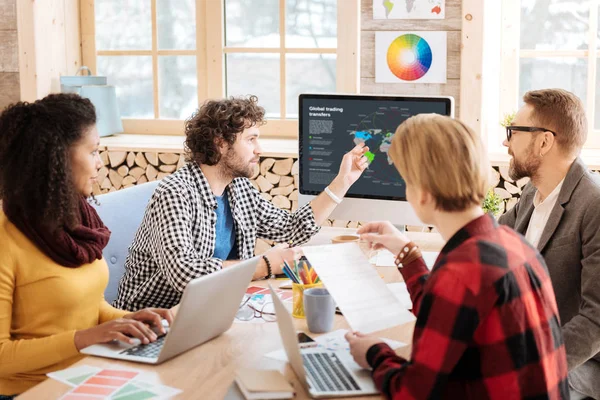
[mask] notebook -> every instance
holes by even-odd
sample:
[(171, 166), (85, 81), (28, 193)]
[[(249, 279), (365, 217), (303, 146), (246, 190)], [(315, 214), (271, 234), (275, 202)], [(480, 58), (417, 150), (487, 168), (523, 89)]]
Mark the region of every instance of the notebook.
[(276, 370), (264, 370), (245, 368), (237, 370), (236, 377), (236, 381), (240, 390), (247, 400), (264, 399), (290, 399), (294, 397), (294, 389), (281, 373)]

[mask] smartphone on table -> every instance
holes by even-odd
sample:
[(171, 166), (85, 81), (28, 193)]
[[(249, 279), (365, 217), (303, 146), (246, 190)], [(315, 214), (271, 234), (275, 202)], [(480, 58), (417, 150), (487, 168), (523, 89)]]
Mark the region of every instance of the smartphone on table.
[(318, 344), (315, 340), (303, 332), (297, 332), (297, 336), (300, 349), (301, 348), (309, 348), (316, 347)]

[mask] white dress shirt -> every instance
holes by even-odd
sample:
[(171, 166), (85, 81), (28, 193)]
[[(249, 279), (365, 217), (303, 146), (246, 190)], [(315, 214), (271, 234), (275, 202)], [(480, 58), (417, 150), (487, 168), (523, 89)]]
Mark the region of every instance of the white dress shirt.
[(557, 200), (564, 181), (564, 178), (547, 197), (542, 201), (540, 201), (540, 195), (539, 191), (536, 191), (533, 201), (534, 209), (525, 236), (528, 241), (535, 247), (537, 247), (544, 229)]

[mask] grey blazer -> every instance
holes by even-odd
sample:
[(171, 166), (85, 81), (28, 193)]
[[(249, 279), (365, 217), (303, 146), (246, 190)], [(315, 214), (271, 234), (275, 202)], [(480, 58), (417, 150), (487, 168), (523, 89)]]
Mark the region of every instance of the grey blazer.
[[(591, 173), (581, 159), (577, 158), (570, 168), (565, 178), (558, 198), (539, 241), (538, 249), (546, 261), (556, 297), (567, 354), (569, 373), (569, 382), (576, 390), (596, 399), (600, 399), (600, 176)], [(519, 201), (515, 206), (500, 217), (499, 222), (511, 227), (521, 234), (525, 235), (534, 208), (533, 199), (537, 189), (530, 183), (525, 186)]]

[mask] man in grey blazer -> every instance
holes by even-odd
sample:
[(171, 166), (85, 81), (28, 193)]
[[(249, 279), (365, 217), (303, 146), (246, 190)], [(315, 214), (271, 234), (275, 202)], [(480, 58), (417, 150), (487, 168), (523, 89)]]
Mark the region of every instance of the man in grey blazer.
[(518, 111), (511, 126), (507, 127), (507, 139), (503, 142), (511, 156), (509, 175), (516, 180), (526, 177), (532, 178), (524, 189), (518, 203), (499, 219), (500, 223), (508, 225), (525, 236), (532, 245), (536, 247), (545, 259), (553, 285), (559, 311), (566, 348), (572, 400), (590, 397), (600, 400), (600, 181), (596, 174), (592, 174), (578, 156), (587, 136), (587, 121), (583, 105), (579, 99), (571, 93), (560, 89), (548, 89), (528, 92), (524, 96), (524, 106)]

